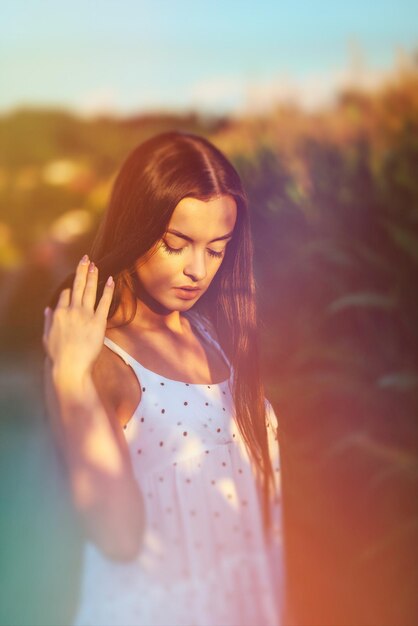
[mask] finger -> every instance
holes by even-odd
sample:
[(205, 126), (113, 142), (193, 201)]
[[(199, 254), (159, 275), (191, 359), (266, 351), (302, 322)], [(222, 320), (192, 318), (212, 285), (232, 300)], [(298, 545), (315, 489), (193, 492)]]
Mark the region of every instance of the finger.
[(52, 322), (52, 312), (51, 307), (47, 306), (44, 311), (44, 319), (43, 336), (47, 337), (49, 333)]
[(109, 277), (104, 287), (103, 293), (101, 297), (96, 310), (96, 314), (99, 319), (104, 323), (106, 321), (112, 300), (114, 291), (115, 284), (111, 275)]
[(89, 261), (88, 255), (84, 255), (80, 261), (77, 267), (74, 280), (73, 285), (71, 296), (71, 300), (70, 307), (76, 307), (81, 306), (82, 300), (83, 295), (86, 283), (87, 273)]
[(62, 290), (59, 297), (56, 308), (67, 308), (70, 304), (70, 296), (71, 292), (70, 288), (65, 288), (67, 289)]
[(43, 347), (46, 353), (48, 354), (48, 350), (47, 341), (50, 329), (52, 322), (52, 311), (50, 307), (46, 307), (44, 311), (44, 326), (43, 330), (42, 341)]
[(87, 280), (82, 300), (82, 305), (92, 311), (94, 310), (96, 299), (98, 276), (98, 270), (94, 263), (95, 262), (91, 262), (88, 269), (87, 276)]

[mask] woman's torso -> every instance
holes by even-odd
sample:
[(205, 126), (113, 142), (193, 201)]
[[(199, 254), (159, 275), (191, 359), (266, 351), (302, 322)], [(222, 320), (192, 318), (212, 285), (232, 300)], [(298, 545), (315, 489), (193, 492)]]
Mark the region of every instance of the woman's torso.
[[(271, 562), (266, 547), (257, 489), (246, 451), (235, 421), (232, 383), (233, 369), (218, 345), (218, 354), (229, 371), (225, 379), (212, 382), (189, 383), (186, 379), (166, 377), (146, 367), (108, 337), (105, 342), (126, 367), (131, 368), (141, 388), (140, 400), (123, 430), (129, 450), (134, 474), (144, 496), (146, 527), (143, 547), (137, 559), (128, 563), (109, 562), (91, 543), (86, 546), (80, 606), (75, 626), (107, 624), (146, 625), (231, 625), (278, 625), (280, 580), (272, 580)], [(214, 342), (202, 323), (194, 318), (194, 327), (199, 329), (206, 351)], [(209, 369), (215, 364), (208, 358)]]

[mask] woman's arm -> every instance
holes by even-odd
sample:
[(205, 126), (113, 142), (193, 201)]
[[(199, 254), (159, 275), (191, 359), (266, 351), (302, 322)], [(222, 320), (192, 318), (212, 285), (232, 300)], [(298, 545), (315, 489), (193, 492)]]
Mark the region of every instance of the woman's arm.
[(107, 557), (119, 560), (127, 560), (135, 557), (141, 547), (144, 525), (143, 503), (141, 494), (133, 475), (126, 443), (122, 438), (118, 438), (111, 419), (104, 409), (91, 376), (69, 379), (67, 373), (54, 369), (50, 361), (46, 358), (44, 374), (46, 402), (53, 434), (60, 457), (64, 462), (72, 499), (86, 535)]
[(144, 508), (139, 488), (133, 474), (126, 442), (118, 431), (115, 416), (108, 406), (104, 407), (93, 380), (93, 366), (103, 345), (106, 317), (113, 291), (109, 285), (95, 312), (93, 306), (97, 284), (97, 268), (87, 276), (87, 269), (79, 264), (71, 298), (69, 289), (63, 291), (54, 314), (49, 308), (46, 314), (43, 342), (47, 355), (44, 368), (45, 398), (53, 435), (60, 455), (64, 462), (72, 499), (88, 538), (95, 543), (107, 557), (119, 560), (133, 559), (141, 547), (144, 525)]

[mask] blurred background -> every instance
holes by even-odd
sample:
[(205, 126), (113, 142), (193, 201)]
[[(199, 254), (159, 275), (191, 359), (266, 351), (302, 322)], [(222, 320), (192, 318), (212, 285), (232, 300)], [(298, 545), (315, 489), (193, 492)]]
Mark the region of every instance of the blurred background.
[(52, 291), (88, 249), (106, 204), (115, 174), (132, 147), (157, 132), (174, 128), (199, 133), (213, 141), (235, 163), (249, 195), (254, 237), (263, 370), (267, 394), (279, 416), (290, 626), (408, 625), (418, 624), (417, 493), (418, 471), (418, 3), (406, 0), (281, 2), (223, 0), (209, 4), (193, 1), (88, 1), (3, 0), (0, 21), (0, 294), (1, 518), (2, 553), (1, 624), (69, 624), (78, 592), (81, 544), (47, 427), (42, 392), (42, 345), (43, 309)]

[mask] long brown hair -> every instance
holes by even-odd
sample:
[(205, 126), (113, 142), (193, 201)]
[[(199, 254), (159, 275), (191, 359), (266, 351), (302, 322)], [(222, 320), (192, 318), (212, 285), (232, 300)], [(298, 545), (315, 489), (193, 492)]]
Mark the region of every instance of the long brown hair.
[[(114, 183), (108, 207), (93, 243), (90, 256), (98, 266), (100, 275), (97, 298), (101, 296), (106, 278), (111, 274), (115, 281), (114, 295), (108, 316), (110, 321), (120, 307), (122, 290), (131, 293), (130, 315), (126, 316), (121, 325), (130, 324), (136, 313), (136, 299), (133, 277), (135, 263), (157, 243), (164, 234), (176, 205), (185, 197), (193, 197), (205, 201), (221, 195), (230, 195), (236, 200), (237, 218), (232, 239), (226, 249), (224, 259), (209, 288), (193, 307), (207, 318), (212, 324), (233, 368), (233, 394), (235, 405), (236, 419), (254, 467), (262, 495), (263, 513), (266, 530), (270, 527), (270, 496), (274, 481), (268, 446), (264, 390), (260, 375), (259, 352), (253, 266), (253, 248), (247, 198), (238, 173), (223, 153), (205, 138), (186, 132), (171, 131), (156, 135), (137, 146), (129, 155), (123, 164)], [(72, 275), (57, 290), (54, 301), (63, 287), (72, 284)]]

